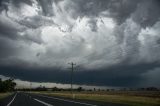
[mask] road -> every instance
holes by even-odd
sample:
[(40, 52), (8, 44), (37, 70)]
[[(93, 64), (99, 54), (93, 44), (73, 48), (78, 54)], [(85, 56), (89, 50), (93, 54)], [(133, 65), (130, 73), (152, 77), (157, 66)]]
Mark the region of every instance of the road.
[(79, 100), (64, 98), (49, 96), (37, 94), (33, 94), (21, 92), (17, 92), (12, 95), (0, 101), (0, 106), (125, 106), (127, 105), (114, 104), (110, 103), (98, 102), (93, 101)]

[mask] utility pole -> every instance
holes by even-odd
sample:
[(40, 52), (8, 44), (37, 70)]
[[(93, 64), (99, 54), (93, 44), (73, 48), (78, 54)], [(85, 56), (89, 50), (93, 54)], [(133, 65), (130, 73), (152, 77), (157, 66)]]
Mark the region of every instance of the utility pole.
[(32, 82), (30, 82), (30, 92), (32, 88)]
[(73, 82), (73, 73), (75, 68), (74, 67), (76, 64), (72, 62), (71, 63), (67, 63), (71, 65), (71, 68), (68, 69), (71, 69), (71, 94), (73, 94), (73, 90), (72, 92), (73, 88), (73, 84), (72, 86)]

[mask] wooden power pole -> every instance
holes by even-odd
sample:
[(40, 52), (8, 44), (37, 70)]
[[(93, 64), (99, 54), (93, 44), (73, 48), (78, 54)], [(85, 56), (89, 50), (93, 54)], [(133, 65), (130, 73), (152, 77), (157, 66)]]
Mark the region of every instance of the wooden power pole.
[(71, 63), (67, 63), (71, 65), (71, 68), (68, 69), (71, 69), (71, 92), (73, 95), (72, 89), (73, 91), (73, 84), (72, 86), (73, 82), (73, 74), (75, 67), (74, 67), (76, 64), (72, 62)]

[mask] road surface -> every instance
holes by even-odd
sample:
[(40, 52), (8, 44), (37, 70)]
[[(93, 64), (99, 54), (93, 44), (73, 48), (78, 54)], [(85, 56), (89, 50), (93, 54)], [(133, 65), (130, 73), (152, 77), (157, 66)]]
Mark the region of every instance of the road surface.
[(67, 98), (53, 97), (44, 95), (36, 94), (32, 94), (21, 92), (17, 92), (12, 95), (0, 101), (0, 106), (127, 106), (125, 105), (116, 104), (108, 103), (98, 102), (82, 100), (68, 99)]

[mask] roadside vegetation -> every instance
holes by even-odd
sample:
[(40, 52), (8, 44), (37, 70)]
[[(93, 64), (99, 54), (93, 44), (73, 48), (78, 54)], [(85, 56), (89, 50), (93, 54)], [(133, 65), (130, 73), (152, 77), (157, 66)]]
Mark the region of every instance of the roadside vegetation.
[[(112, 103), (125, 104), (131, 106), (160, 106), (160, 89), (152, 87), (147, 88), (143, 88), (134, 90), (128, 89), (119, 90), (109, 89), (103, 90), (99, 89), (95, 89), (95, 88), (87, 90), (82, 88), (83, 87), (79, 87), (75, 89), (66, 89), (54, 87), (52, 88), (47, 88), (44, 86), (40, 86), (36, 88), (31, 88), (15, 89), (16, 84), (13, 79), (3, 80), (3, 82), (0, 78), (0, 99), (4, 98), (12, 94), (12, 91), (26, 91), (31, 93), (42, 94), (52, 96), (62, 97), (76, 99), (87, 100), (103, 102), (108, 102)], [(72, 90), (72, 94), (71, 92)]]
[(8, 93), (0, 93), (0, 100), (10, 95), (12, 95), (12, 93), (10, 92), (6, 92)]
[(115, 90), (107, 91), (103, 91), (85, 90), (80, 89), (80, 88), (73, 90), (73, 94), (71, 94), (71, 91), (67, 90), (60, 91), (54, 88), (52, 91), (32, 91), (31, 93), (43, 94), (45, 95), (61, 97), (70, 98), (85, 100), (97, 101), (104, 102), (108, 102), (121, 104), (125, 104), (131, 106), (160, 106), (160, 91), (128, 91), (130, 90), (125, 91)]
[(2, 99), (12, 94), (12, 91), (14, 91), (14, 89), (16, 85), (16, 84), (13, 79), (9, 79), (2, 81), (0, 78), (0, 99)]

